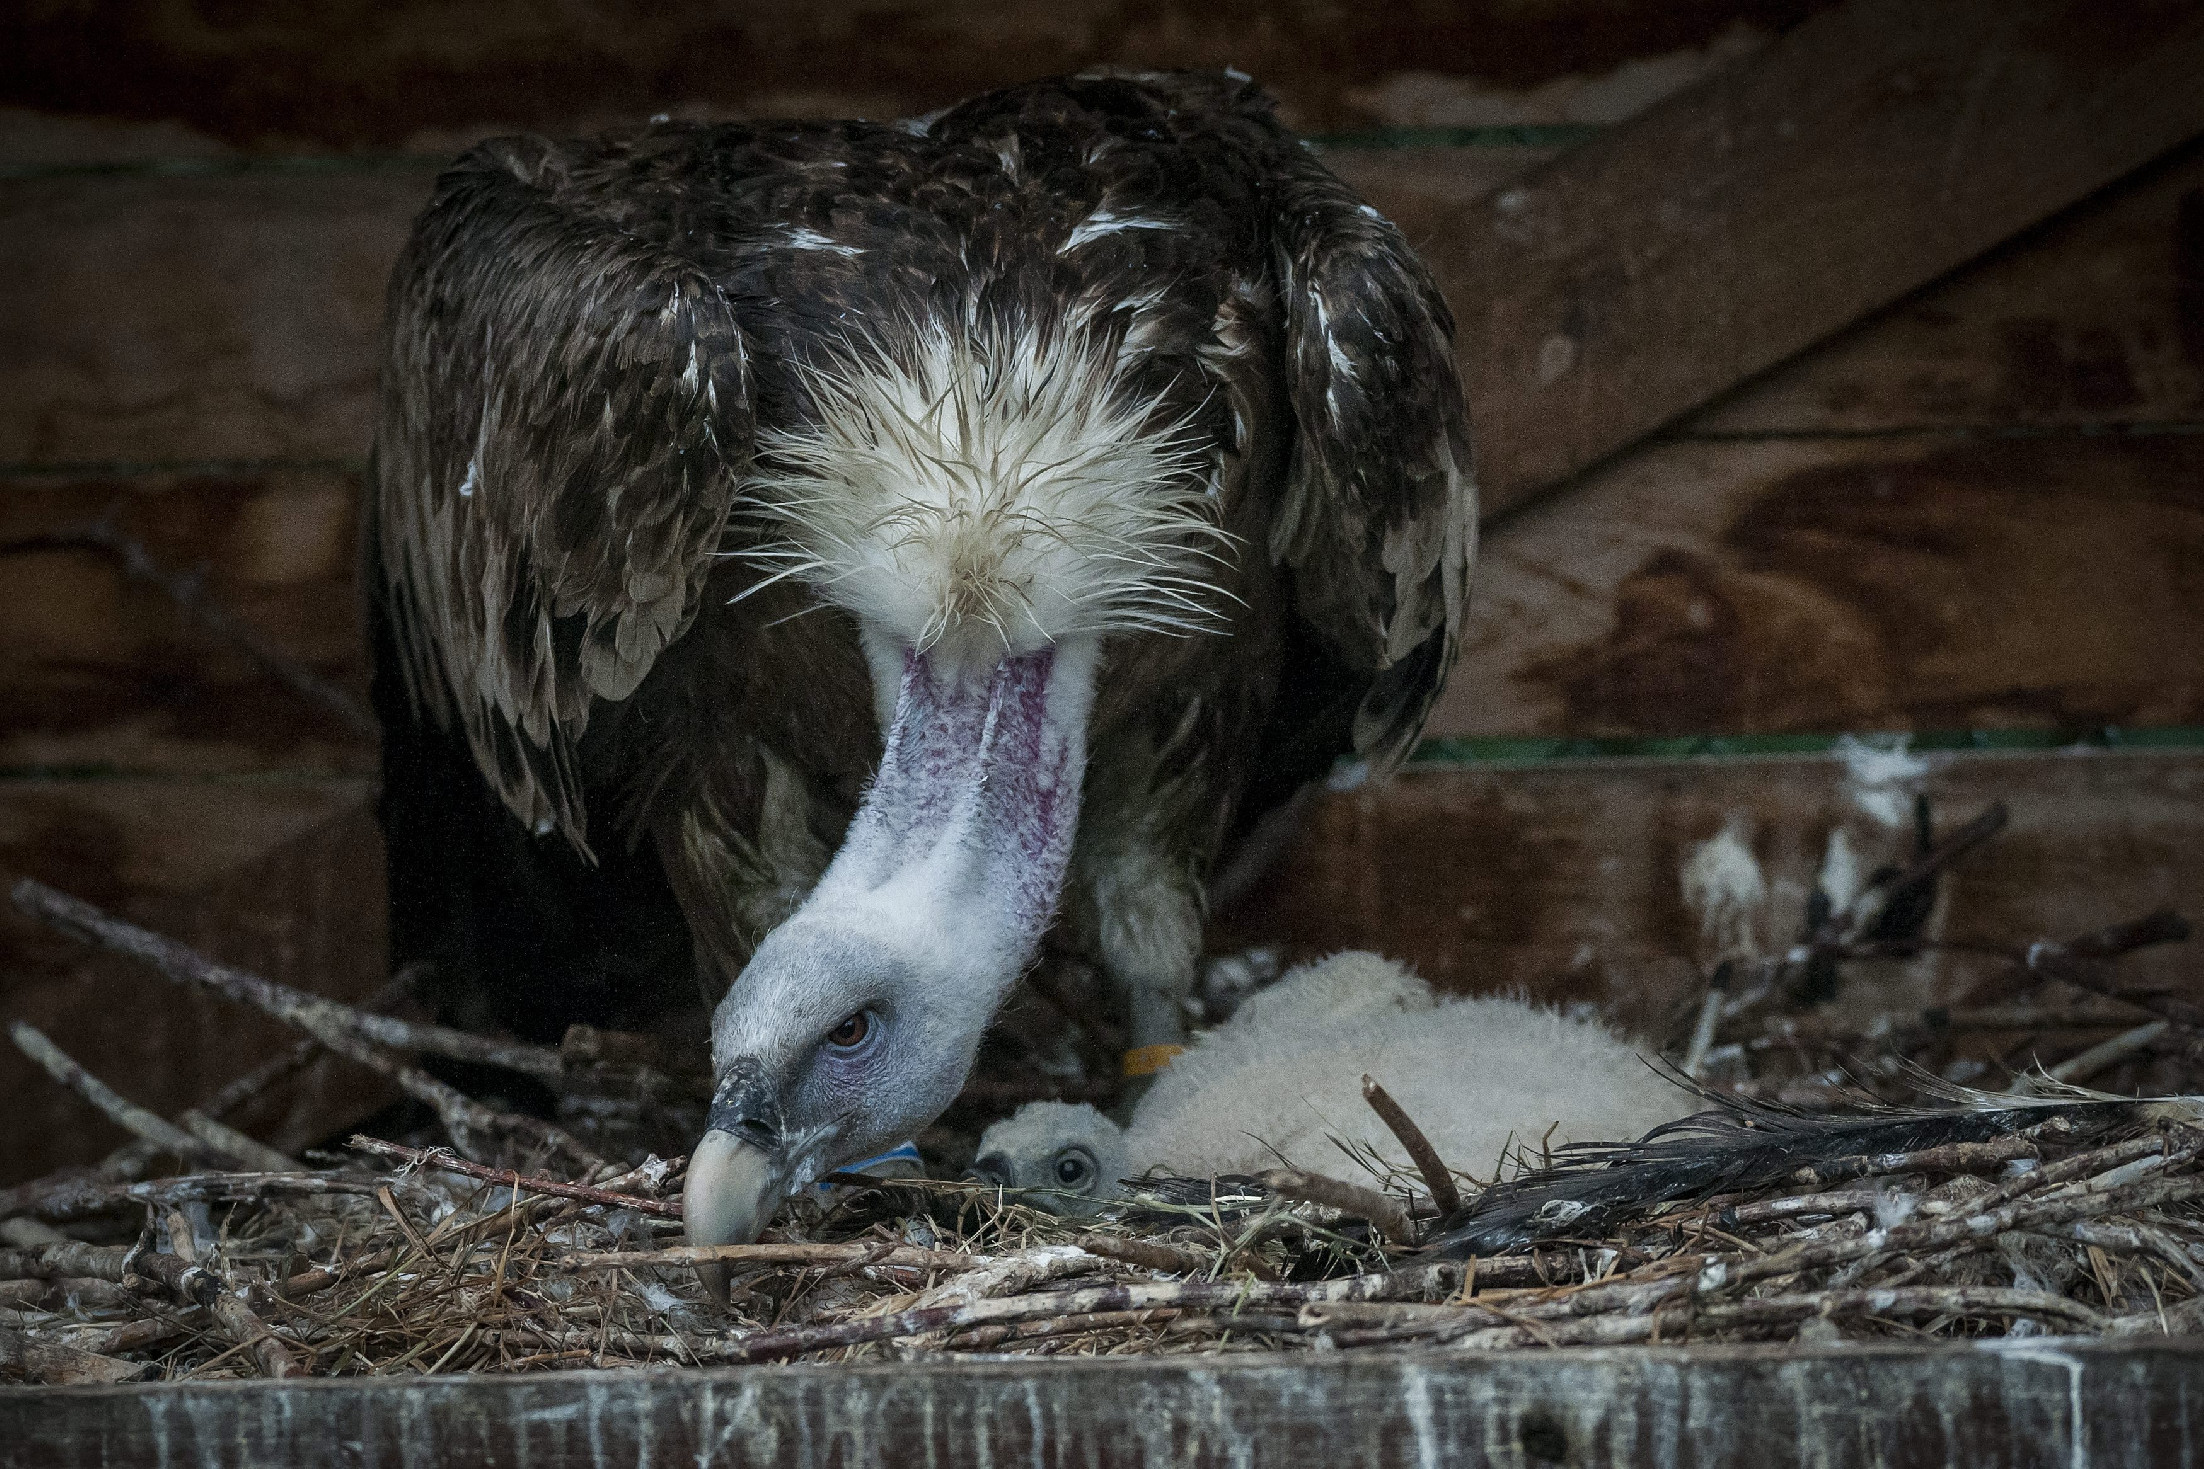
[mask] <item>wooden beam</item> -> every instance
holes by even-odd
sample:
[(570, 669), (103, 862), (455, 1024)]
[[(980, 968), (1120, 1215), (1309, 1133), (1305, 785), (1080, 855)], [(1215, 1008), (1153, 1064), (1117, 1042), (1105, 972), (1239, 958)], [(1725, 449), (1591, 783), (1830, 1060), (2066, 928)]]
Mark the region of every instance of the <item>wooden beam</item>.
[[(2194, 567), (2204, 563), (2204, 434), (2098, 434), (2058, 430), (2018, 435), (1921, 434), (1684, 440), (1650, 445), (1590, 474), (1572, 494), (1530, 508), (1487, 538), (1460, 664), (1426, 731), (1431, 737), (1619, 737), (1877, 729), (2204, 725), (2204, 602), (2193, 593)], [(0, 600), (0, 769), (101, 767), (183, 774), (372, 772), (373, 744), (184, 616), (168, 598), (96, 550), (49, 546), (0, 558), (14, 596)], [(171, 568), (204, 570), (209, 595), (320, 676), (360, 692), (365, 680), (351, 547), (357, 478), (334, 470), (232, 470), (197, 474), (0, 477), (0, 545), (27, 542), (120, 505), (116, 524)], [(1967, 356), (1951, 368), (1990, 383), (1998, 367)]]
[(1647, 445), (1588, 474), (1567, 494), (1526, 508), (1486, 539), (1459, 663), (1425, 733), (1431, 736), (1649, 736), (1855, 730), (2204, 725), (2204, 606), (2195, 575), (2204, 562), (2204, 433), (2104, 434), (2057, 432), (2043, 435), (1926, 434), (1687, 440)]
[(2142, 0), (1856, 0), (1803, 22), (1768, 49), (1471, 207), (1456, 233), (1425, 246), (1456, 307), (1488, 515), (1505, 512), (2204, 131), (2204, 8)]
[(927, 112), (1008, 82), (1103, 65), (1141, 69), (1238, 67), (1263, 80), (1302, 130), (1353, 129), (1462, 115), (1535, 120), (1622, 108), (1791, 22), (1821, 0), (1459, 0), (1447, 5), (1282, 5), (1256, 0), (986, 0), (947, 5), (883, 6), (876, 0), (813, 0), (801, 6), (624, 6), (606, 11), (492, 3), (471, 5), (464, 27), (419, 0), (356, 9), (238, 0), (219, 11), (179, 12), (164, 0), (113, 0), (94, 13), (57, 5), (0, 9), (0, 51), (18, 58), (0, 80), (0, 108), (37, 110), (25, 144), (51, 157), (58, 123), (96, 119), (112, 133), (131, 120), (159, 121), (170, 149), (195, 137), (265, 152), (399, 148), (521, 130), (568, 134), (669, 110), (705, 117), (901, 117)]
[(50, 1469), (174, 1461), (313, 1462), (332, 1456), (363, 1469), (447, 1461), (491, 1468), (602, 1469), (671, 1461), (799, 1469), (917, 1462), (1123, 1465), (1564, 1463), (1589, 1469), (1659, 1461), (1701, 1466), (1882, 1465), (2136, 1469), (2181, 1462), (2192, 1443), (2194, 1405), (2204, 1388), (2204, 1352), (2193, 1342), (2146, 1338), (1995, 1351), (1992, 1344), (1615, 1348), (1502, 1354), (1237, 1352), (1221, 1356), (909, 1362), (641, 1372), (178, 1383), (53, 1391), (0, 1390), (0, 1437)]
[(2102, 429), (2204, 423), (2204, 139), (2195, 141), (1885, 311), (1790, 360), (1675, 426), (1677, 436), (1876, 434), (1928, 428), (2003, 431), (2069, 426)]

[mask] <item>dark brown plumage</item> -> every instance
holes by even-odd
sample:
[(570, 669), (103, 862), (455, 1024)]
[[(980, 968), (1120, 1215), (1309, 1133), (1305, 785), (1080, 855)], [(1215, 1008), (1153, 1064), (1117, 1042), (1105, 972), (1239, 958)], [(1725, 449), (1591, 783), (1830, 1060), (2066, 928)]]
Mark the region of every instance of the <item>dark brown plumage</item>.
[(881, 756), (882, 721), (893, 703), (829, 577), (771, 579), (774, 527), (748, 486), (776, 471), (774, 446), (820, 418), (820, 377), (896, 351), (900, 324), (948, 320), (991, 341), (1084, 342), (1110, 364), (1110, 390), (1196, 462), (1206, 514), (1231, 537), (1196, 599), (1211, 631), (1130, 630), (1102, 636), (1080, 813), (1059, 922), (1150, 1015), (1175, 1008), (1198, 951), (1204, 882), (1233, 837), (1344, 755), (1387, 769), (1409, 751), (1452, 659), (1475, 534), (1469, 451), (1445, 305), (1401, 237), (1278, 125), (1261, 91), (1241, 78), (1088, 76), (992, 93), (920, 123), (665, 124), (568, 144), (506, 139), (476, 148), (443, 176), (393, 279), (369, 522), (396, 959), (435, 958), (452, 1014), (548, 1038), (571, 1019), (632, 1025), (675, 1000), (690, 970), (715, 998), (833, 859)]

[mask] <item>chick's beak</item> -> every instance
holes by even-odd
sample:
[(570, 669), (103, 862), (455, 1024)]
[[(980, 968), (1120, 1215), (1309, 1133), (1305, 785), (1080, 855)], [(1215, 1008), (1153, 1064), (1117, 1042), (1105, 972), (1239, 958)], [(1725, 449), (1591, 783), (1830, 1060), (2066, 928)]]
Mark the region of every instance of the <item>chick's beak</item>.
[[(735, 1132), (715, 1128), (706, 1132), (692, 1153), (687, 1170), (683, 1207), (687, 1243), (694, 1245), (745, 1244), (756, 1240), (784, 1196), (787, 1169), (775, 1151)], [(699, 1276), (709, 1294), (723, 1304), (729, 1300), (729, 1267), (722, 1262), (697, 1265)]]

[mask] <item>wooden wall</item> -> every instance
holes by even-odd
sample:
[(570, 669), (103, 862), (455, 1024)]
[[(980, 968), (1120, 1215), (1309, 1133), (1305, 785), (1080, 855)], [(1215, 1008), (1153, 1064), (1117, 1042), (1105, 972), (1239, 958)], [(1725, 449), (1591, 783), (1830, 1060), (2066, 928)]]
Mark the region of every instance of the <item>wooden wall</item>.
[[(1551, 161), (1582, 125), (1611, 125), (1723, 64), (1750, 59), (1813, 7), (1802, 0), (1567, 0), (1378, 8), (1179, 4), (829, 5), (710, 19), (643, 6), (554, 13), (490, 1), (313, 11), (245, 5), (16, 6), (0, 35), (0, 339), (0, 874), (33, 873), (289, 982), (354, 997), (380, 981), (380, 881), (369, 744), (74, 536), (103, 519), (329, 680), (363, 687), (351, 554), (383, 278), (443, 156), (466, 140), (518, 126), (562, 130), (659, 110), (711, 115), (908, 113), (1003, 79), (1094, 63), (1243, 66), (1270, 81), (1299, 126), (1348, 133), (1326, 157), (1448, 269), (1466, 210)], [(2191, 144), (1489, 526), (1464, 659), (1430, 733), (1471, 740), (2204, 725), (2204, 151)], [(1424, 769), (1393, 787), (1329, 795), (1277, 875), (1220, 926), (1219, 942), (1285, 939), (1297, 952), (1359, 941), (1403, 953), (1446, 982), (1602, 1000), (1649, 1025), (1693, 985), (1691, 924), (1674, 895), (1677, 853), (1747, 810), (1771, 871), (1796, 884), (1851, 799), (1835, 763), (1771, 758), (1710, 766), (1599, 763)], [(1967, 876), (1959, 917), (2054, 931), (2204, 896), (2198, 756), (1949, 757), (1925, 781), (1956, 810), (2007, 792), (2017, 832)], [(272, 1031), (0, 917), (0, 1014), (27, 1017), (138, 1099), (170, 1109), (195, 1100), (280, 1041)], [(0, 1181), (99, 1152), (116, 1139), (9, 1053), (0, 1057)], [(333, 1071), (266, 1120), (289, 1143), (368, 1093)], [(1484, 127), (1446, 140), (1369, 129)]]

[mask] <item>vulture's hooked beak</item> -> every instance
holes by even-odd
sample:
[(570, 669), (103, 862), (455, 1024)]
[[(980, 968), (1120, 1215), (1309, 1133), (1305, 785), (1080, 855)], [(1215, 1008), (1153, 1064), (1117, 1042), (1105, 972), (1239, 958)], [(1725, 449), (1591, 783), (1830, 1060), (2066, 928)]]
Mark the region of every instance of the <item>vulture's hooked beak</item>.
[[(789, 1167), (777, 1118), (771, 1109), (743, 1105), (754, 1099), (757, 1088), (730, 1077), (713, 1101), (708, 1127), (689, 1158), (683, 1197), (685, 1236), (690, 1245), (750, 1244), (758, 1237), (785, 1195)], [(724, 1305), (729, 1299), (730, 1267), (723, 1263), (698, 1264), (698, 1274), (710, 1296)]]

